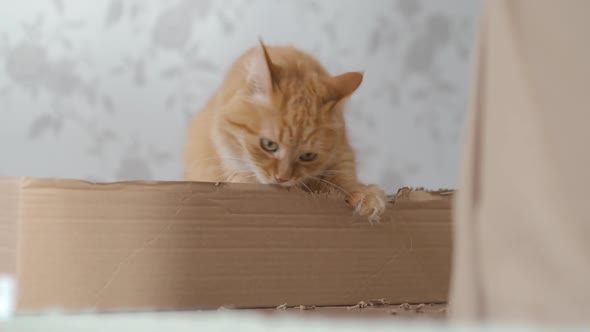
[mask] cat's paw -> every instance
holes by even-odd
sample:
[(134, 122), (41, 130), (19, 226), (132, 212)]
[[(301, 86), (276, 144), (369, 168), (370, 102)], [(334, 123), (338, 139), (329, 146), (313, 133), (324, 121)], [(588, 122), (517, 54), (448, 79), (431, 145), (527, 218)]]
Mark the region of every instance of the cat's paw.
[(369, 185), (362, 187), (358, 190), (351, 192), (351, 196), (348, 200), (348, 203), (355, 208), (355, 212), (360, 215), (367, 218), (371, 222), (378, 222), (386, 207), (386, 199), (384, 191), (379, 187), (375, 185)]

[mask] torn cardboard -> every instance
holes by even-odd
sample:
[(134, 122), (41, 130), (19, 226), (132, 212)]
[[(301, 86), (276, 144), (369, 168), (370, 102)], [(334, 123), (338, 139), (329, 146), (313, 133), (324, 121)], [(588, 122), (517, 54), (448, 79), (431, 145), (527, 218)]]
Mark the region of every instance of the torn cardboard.
[(181, 182), (131, 182), (98, 184), (81, 181), (27, 178), (0, 178), (0, 271), (14, 275), (19, 285), (17, 307), (20, 312), (37, 311), (56, 306), (68, 311), (92, 309), (103, 311), (139, 310), (177, 310), (226, 307), (241, 308), (274, 308), (284, 303), (293, 303), (305, 306), (349, 306), (368, 299), (385, 298), (391, 303), (445, 302), (447, 298), (451, 253), (449, 192), (432, 192), (401, 189), (379, 224), (370, 225), (366, 220), (352, 215), (352, 209), (340, 199), (332, 197), (313, 197), (308, 194), (264, 185)]

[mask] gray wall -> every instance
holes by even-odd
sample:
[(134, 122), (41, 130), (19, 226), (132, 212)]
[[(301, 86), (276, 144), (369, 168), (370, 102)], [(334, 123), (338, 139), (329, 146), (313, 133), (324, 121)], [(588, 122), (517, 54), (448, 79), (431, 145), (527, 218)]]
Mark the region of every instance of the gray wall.
[(239, 53), (255, 44), (259, 35), (268, 43), (292, 44), (313, 52), (334, 73), (349, 70), (366, 70), (365, 82), (351, 100), (347, 115), (352, 142), (358, 151), (361, 176), (364, 180), (383, 184), (390, 192), (403, 185), (453, 188), (459, 165), (463, 117), (467, 97), (469, 60), (479, 2), (472, 0), (325, 0), (317, 1), (295, 0), (102, 0), (90, 1), (68, 0), (0, 0), (1, 15), (0, 28), (0, 174), (82, 178), (101, 181), (141, 179), (175, 180), (180, 179), (182, 148), (187, 121), (218, 85), (227, 66)]

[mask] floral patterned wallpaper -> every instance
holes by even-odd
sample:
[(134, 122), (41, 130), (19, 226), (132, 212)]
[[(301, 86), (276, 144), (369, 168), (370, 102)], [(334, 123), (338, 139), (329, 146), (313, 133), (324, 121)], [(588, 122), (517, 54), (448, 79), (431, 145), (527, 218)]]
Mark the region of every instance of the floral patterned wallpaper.
[(366, 76), (361, 87), (350, 101), (346, 116), (353, 145), (358, 150), (361, 179), (381, 184), (391, 192), (400, 186), (453, 187), (459, 166), (463, 118), (468, 90), (470, 56), (480, 2), (472, 0), (177, 0), (170, 1), (152, 0), (0, 0), (0, 174), (79, 178), (100, 181), (145, 179), (179, 180), (182, 172), (182, 151), (186, 126), (190, 117), (218, 86), (226, 69), (235, 57), (256, 43), (260, 35), (267, 44), (292, 44), (312, 52), (334, 73), (350, 70), (365, 70)]

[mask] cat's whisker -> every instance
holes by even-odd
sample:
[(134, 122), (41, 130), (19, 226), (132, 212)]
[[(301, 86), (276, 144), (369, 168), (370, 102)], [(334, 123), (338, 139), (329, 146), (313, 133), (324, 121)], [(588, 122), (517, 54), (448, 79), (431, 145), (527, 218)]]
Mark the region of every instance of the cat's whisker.
[(345, 190), (341, 187), (327, 180), (323, 179), (319, 177), (313, 176), (308, 176), (311, 178), (315, 179), (332, 186), (337, 189), (339, 190), (347, 196), (350, 197), (352, 196), (349, 192)]
[(322, 175), (326, 175), (341, 174), (346, 174), (350, 173), (350, 170), (324, 170), (323, 172), (322, 170)]
[(309, 186), (305, 184), (302, 180), (297, 180), (297, 182), (301, 184), (301, 185), (305, 187), (312, 196), (314, 198), (316, 197), (314, 193)]
[(231, 178), (237, 177), (245, 180), (253, 178), (257, 177), (256, 176), (256, 174), (251, 172), (249, 169), (239, 169), (235, 170), (232, 170), (230, 173), (229, 171), (224, 173), (223, 175), (225, 179), (226, 182), (233, 182)]

